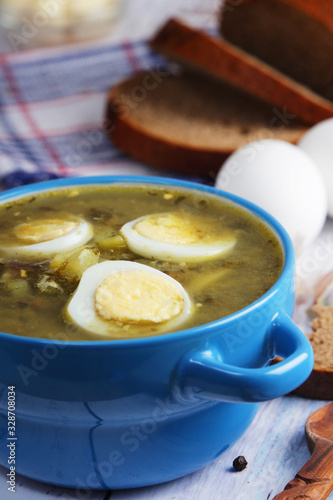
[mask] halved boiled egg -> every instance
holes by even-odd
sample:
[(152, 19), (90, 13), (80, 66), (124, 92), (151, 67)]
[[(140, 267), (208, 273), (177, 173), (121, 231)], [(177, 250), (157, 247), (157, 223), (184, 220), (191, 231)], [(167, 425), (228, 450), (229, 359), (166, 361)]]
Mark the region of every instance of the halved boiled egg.
[(160, 213), (143, 216), (125, 224), (120, 231), (131, 251), (145, 257), (150, 258), (175, 262), (184, 261), (194, 261), (209, 258), (220, 255), (233, 247), (236, 241), (235, 237), (229, 229), (223, 228), (214, 218), (201, 215), (195, 215), (184, 212), (175, 212), (171, 213)]
[(158, 334), (167, 330), (172, 331), (184, 322), (193, 308), (190, 299), (181, 284), (173, 278), (158, 270), (139, 263), (128, 261), (104, 261), (89, 268), (84, 272), (77, 289), (67, 307), (67, 314), (71, 321), (88, 331), (99, 334), (117, 333), (120, 338), (122, 327), (141, 327), (142, 333), (150, 327), (155, 327)]
[(15, 244), (1, 245), (1, 252), (12, 257), (27, 257), (32, 258), (48, 257), (62, 251), (69, 251), (87, 243), (93, 237), (93, 230), (91, 225), (81, 218), (72, 216), (66, 216), (66, 218), (33, 219), (16, 225), (12, 230), (12, 235), (16, 239)]

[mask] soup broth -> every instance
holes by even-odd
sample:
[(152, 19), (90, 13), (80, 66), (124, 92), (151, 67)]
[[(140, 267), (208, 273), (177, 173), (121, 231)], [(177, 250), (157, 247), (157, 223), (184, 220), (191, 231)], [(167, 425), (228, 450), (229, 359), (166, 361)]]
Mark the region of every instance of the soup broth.
[[(67, 340), (108, 340), (151, 336), (205, 324), (231, 314), (249, 305), (270, 289), (277, 279), (283, 267), (283, 255), (280, 243), (271, 230), (248, 212), (221, 199), (198, 192), (166, 187), (126, 185), (68, 188), (40, 194), (4, 204), (0, 208), (0, 331), (22, 336)], [(159, 320), (163, 328), (150, 317), (140, 317), (140, 311), (136, 314), (129, 308), (129, 316), (116, 312), (111, 319), (100, 317), (98, 321), (106, 325), (105, 331), (96, 333), (76, 324), (67, 312), (67, 306), (74, 295), (78, 297), (80, 281), (93, 266), (110, 261), (130, 261), (160, 271), (182, 285), (190, 301), (190, 312), (182, 322), (177, 324), (163, 317)], [(129, 243), (123, 226), (133, 220), (152, 214), (156, 217), (141, 220), (136, 226), (149, 243), (144, 249)], [(169, 244), (180, 246), (180, 256), (168, 252), (166, 257), (158, 245), (161, 238)], [(128, 286), (132, 297), (136, 294), (138, 271), (134, 271)], [(194, 248), (199, 240), (201, 255), (184, 257), (189, 246)], [(101, 303), (107, 307), (116, 306), (114, 295), (110, 303), (103, 295)], [(78, 239), (75, 247), (63, 237), (69, 234)], [(51, 241), (52, 251), (43, 252), (43, 243)], [(216, 249), (222, 240), (225, 249), (219, 253)], [(150, 307), (147, 301), (141, 300), (146, 312)], [(202, 242), (207, 243), (207, 250), (202, 251)], [(153, 303), (155, 291), (148, 297)], [(89, 226), (80, 226), (80, 221), (85, 221)], [(37, 252), (30, 252), (34, 244)], [(126, 289), (121, 285), (121, 294)], [(28, 249), (22, 253), (22, 246)], [(178, 316), (177, 311), (169, 313)]]

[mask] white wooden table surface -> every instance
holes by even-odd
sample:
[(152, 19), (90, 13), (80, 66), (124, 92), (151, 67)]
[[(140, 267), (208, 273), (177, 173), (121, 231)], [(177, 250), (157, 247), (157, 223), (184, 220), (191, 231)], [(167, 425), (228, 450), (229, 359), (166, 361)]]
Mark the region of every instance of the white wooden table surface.
[[(74, 490), (56, 487), (36, 482), (20, 476), (16, 477), (16, 493), (8, 492), (6, 470), (0, 466), (0, 500), (33, 500), (54, 499), (139, 500), (228, 500), (272, 500), (275, 496), (305, 463), (310, 456), (304, 438), (304, 427), (307, 417), (314, 411), (329, 402), (303, 399), (293, 396), (287, 396), (262, 404), (253, 422), (245, 434), (236, 444), (213, 463), (205, 468), (188, 476), (165, 484), (133, 490), (113, 491), (96, 491), (88, 492), (83, 496)], [(123, 37), (132, 38), (140, 38), (149, 37), (163, 20), (176, 13), (194, 25), (214, 26), (216, 22), (216, 13), (221, 3), (217, 0), (155, 0), (129, 0), (126, 14), (109, 37), (116, 42)], [(330, 220), (317, 241), (298, 262), (298, 272), (302, 279), (301, 299), (296, 311), (295, 320), (306, 329), (305, 309), (310, 304), (313, 291), (312, 287), (318, 276), (323, 274), (331, 265), (333, 250), (333, 224)], [(234, 472), (232, 468), (233, 459), (239, 455), (245, 455), (249, 465), (243, 472)], [(314, 256), (318, 245), (326, 251), (326, 257), (318, 263)], [(8, 50), (6, 38), (0, 30), (0, 51)], [(328, 498), (333, 499), (333, 493)]]

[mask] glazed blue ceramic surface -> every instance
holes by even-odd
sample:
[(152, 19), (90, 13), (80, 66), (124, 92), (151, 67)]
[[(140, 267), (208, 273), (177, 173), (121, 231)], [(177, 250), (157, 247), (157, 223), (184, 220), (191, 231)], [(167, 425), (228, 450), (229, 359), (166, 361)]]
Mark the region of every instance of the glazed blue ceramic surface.
[[(89, 489), (113, 489), (146, 486), (174, 479), (192, 472), (208, 464), (235, 443), (249, 426), (261, 402), (286, 394), (304, 382), (313, 368), (313, 352), (307, 339), (291, 320), (295, 298), (294, 275), (294, 251), (288, 235), (275, 219), (254, 205), (213, 188), (186, 182), (158, 178), (120, 177), (92, 177), (75, 179), (64, 179), (36, 184), (5, 192), (0, 195), (0, 203), (19, 197), (69, 186), (121, 183), (133, 183), (163, 185), (197, 190), (201, 194), (220, 196), (247, 209), (269, 225), (280, 239), (285, 257), (284, 269), (274, 286), (257, 301), (236, 313), (209, 324), (179, 332), (149, 338), (109, 341), (56, 341), (22, 337), (0, 333), (0, 464), (8, 468), (10, 438), (8, 432), (8, 387), (15, 386), (16, 408), (16, 472), (44, 482), (76, 488), (77, 498), (89, 498)], [(278, 355), (284, 357), (284, 362), (268, 367), (270, 361)]]

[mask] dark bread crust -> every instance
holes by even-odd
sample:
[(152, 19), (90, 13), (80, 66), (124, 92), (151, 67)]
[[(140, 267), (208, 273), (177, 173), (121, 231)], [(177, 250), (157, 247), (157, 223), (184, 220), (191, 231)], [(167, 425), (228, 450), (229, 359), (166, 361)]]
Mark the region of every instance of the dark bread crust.
[(333, 370), (327, 370), (315, 367), (307, 380), (303, 384), (293, 391), (293, 394), (303, 397), (312, 399), (333, 400)]
[(221, 32), (225, 40), (257, 58), (332, 103), (333, 103), (333, 2), (329, 0), (243, 0), (236, 3), (230, 0), (226, 0), (221, 12)]
[[(316, 362), (310, 375), (306, 381), (297, 388), (293, 390), (291, 394), (310, 399), (329, 400), (333, 400), (333, 372), (331, 369), (327, 369), (316, 366)], [(283, 358), (278, 357), (273, 360), (271, 364), (276, 364), (280, 362)]]
[[(333, 33), (333, 2), (330, 0), (279, 0), (279, 2), (304, 12), (308, 17), (315, 19)], [(224, 12), (232, 12), (234, 9), (239, 7), (240, 5), (251, 4), (257, 0), (241, 0), (241, 2), (236, 3), (229, 0), (225, 0), (224, 5)], [(269, 3), (271, 0), (264, 0)]]
[(150, 42), (151, 48), (184, 65), (189, 64), (198, 70), (205, 71), (211, 76), (221, 79), (266, 101), (294, 115), (305, 123), (313, 124), (333, 116), (333, 103), (327, 100), (251, 55), (223, 40), (209, 36), (202, 32), (192, 28), (175, 19), (171, 19), (167, 22)]

